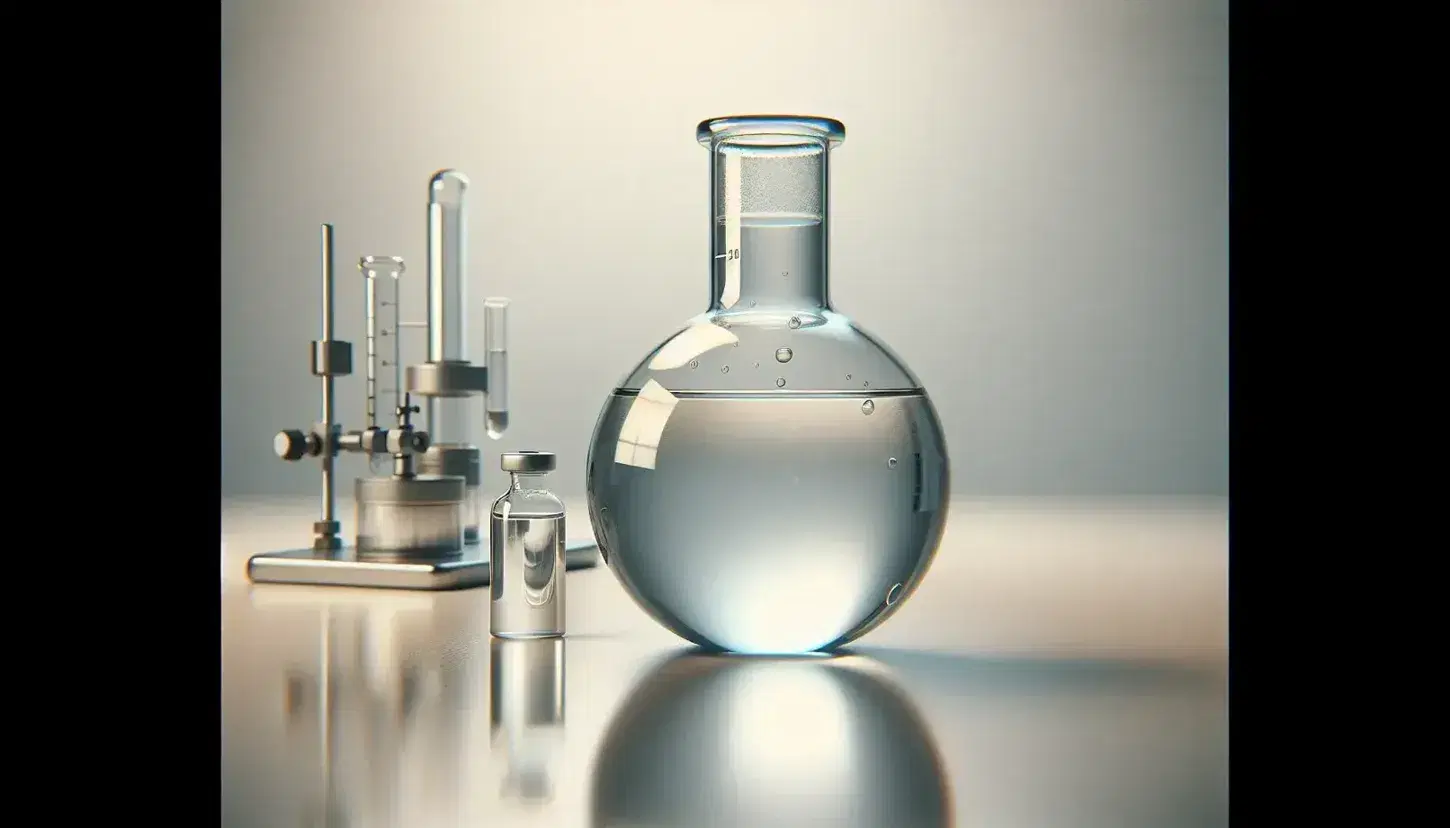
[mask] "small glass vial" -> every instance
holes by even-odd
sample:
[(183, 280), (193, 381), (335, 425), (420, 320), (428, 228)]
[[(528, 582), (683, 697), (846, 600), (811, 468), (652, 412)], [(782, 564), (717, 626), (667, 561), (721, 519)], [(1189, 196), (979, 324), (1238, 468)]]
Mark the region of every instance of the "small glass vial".
[(491, 602), (491, 635), (503, 638), (544, 638), (564, 636), (565, 617), (565, 512), (563, 503), (549, 491), (536, 486), (536, 478), (556, 469), (556, 456), (551, 452), (523, 451), (502, 454), (500, 467), (511, 475), (510, 490), (494, 502), (491, 512), (490, 554)]

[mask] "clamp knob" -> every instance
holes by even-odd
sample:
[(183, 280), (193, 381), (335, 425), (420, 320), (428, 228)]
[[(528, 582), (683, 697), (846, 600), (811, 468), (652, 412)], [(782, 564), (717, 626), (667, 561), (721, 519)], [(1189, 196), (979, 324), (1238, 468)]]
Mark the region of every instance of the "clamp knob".
[(315, 435), (305, 433), (299, 430), (289, 429), (278, 432), (274, 438), (274, 452), (282, 459), (289, 461), (296, 461), (307, 455), (316, 455), (320, 453), (320, 443)]
[(387, 431), (387, 452), (392, 455), (409, 454), (422, 454), (427, 450), (430, 444), (429, 436), (424, 432), (412, 430), (410, 426)]

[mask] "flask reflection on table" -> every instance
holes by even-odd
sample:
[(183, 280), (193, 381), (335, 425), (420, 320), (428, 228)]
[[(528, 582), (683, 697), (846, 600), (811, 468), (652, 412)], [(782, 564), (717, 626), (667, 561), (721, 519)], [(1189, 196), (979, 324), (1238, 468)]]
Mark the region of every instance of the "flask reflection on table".
[(304, 824), (333, 827), (408, 823), (416, 816), (455, 804), (460, 794), (458, 775), (473, 666), (469, 648), (451, 644), (460, 632), (474, 629), (468, 620), (437, 611), (435, 595), (411, 593), (355, 599), (347, 593), (309, 589), (303, 594), (254, 596), (254, 605), (266, 607), (307, 604), (320, 612), (320, 651), (317, 663), (286, 667), (286, 730), (290, 744), (288, 754), (300, 758)]
[(493, 749), (504, 754), (506, 769), (500, 793), (504, 798), (541, 803), (552, 799), (551, 766), (561, 750), (565, 720), (564, 673), (565, 640), (561, 638), (505, 639), (493, 637), (490, 646), (490, 715)]
[(915, 707), (882, 666), (857, 655), (777, 658), (713, 655), (690, 651), (657, 665), (639, 682), (609, 726), (596, 757), (590, 810), (595, 828), (623, 828), (627, 825), (688, 825), (761, 828), (836, 825), (846, 827), (941, 828), (953, 823), (950, 791), (935, 743)]
[(857, 655), (776, 658), (706, 654), (693, 650), (653, 668), (637, 685), (608, 728), (595, 759), (590, 809), (594, 828), (652, 825), (729, 826), (764, 828), (826, 824), (851, 828), (939, 828), (953, 824), (951, 793), (937, 748), (919, 712), (881, 664)]

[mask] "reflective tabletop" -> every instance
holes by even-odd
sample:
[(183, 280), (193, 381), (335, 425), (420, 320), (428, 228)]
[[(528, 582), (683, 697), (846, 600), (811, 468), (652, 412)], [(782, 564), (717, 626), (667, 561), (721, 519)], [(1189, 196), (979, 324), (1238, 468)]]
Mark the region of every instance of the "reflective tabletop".
[[(624, 828), (989, 826), (993, 828), (1192, 828), (1227, 825), (1227, 503), (1223, 501), (954, 501), (941, 549), (926, 581), (896, 615), (844, 652), (828, 656), (764, 658), (702, 654), (657, 625), (630, 601), (605, 565), (568, 574), (566, 639), (504, 642), (488, 634), (488, 590), (414, 592), (248, 583), (248, 557), (307, 541), (314, 505), (303, 499), (224, 501), (222, 528), (222, 824), (226, 826), (354, 828), (543, 825)], [(570, 538), (590, 536), (582, 503), (569, 503)]]

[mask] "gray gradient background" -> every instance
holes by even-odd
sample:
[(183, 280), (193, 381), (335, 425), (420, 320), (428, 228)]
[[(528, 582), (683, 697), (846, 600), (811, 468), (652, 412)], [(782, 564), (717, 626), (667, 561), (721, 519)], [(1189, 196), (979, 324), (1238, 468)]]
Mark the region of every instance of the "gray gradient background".
[[(587, 440), (611, 385), (708, 299), (708, 154), (693, 141), (694, 124), (705, 117), (762, 111), (839, 117), (849, 136), (833, 157), (831, 285), (835, 306), (893, 345), (934, 396), (954, 459), (954, 493), (976, 495), (1228, 494), (1227, 3), (1223, 0), (672, 0), (493, 2), (423, 0), (227, 0), (222, 3), (222, 494), (227, 495), (316, 492), (316, 464), (284, 464), (270, 453), (272, 433), (316, 418), (319, 388), (307, 371), (307, 342), (318, 335), (317, 224), (336, 223), (341, 336), (362, 345), (361, 280), (353, 266), (359, 254), (401, 255), (422, 275), (427, 176), (450, 165), (472, 176), (470, 311), (477, 326), (486, 294), (511, 297), (512, 430), (497, 444), (476, 433), (490, 470), (502, 448), (546, 448), (562, 455), (551, 485), (562, 496), (582, 494)], [(360, 424), (362, 378), (340, 381), (345, 425)], [(423, 320), (422, 284), (414, 284), (409, 321)], [(345, 475), (364, 468), (348, 457)]]

